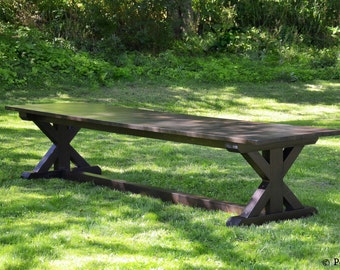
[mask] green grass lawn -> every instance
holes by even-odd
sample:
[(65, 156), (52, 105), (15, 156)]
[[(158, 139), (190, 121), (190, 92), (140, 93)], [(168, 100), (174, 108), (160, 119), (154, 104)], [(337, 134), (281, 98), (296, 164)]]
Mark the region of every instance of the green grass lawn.
[[(321, 138), (316, 145), (306, 147), (286, 177), (286, 181), (304, 204), (316, 207), (320, 213), (310, 218), (271, 223), (260, 226), (240, 227), (226, 227), (225, 222), (232, 214), (219, 211), (209, 211), (166, 203), (159, 200), (129, 193), (123, 193), (89, 184), (80, 184), (58, 179), (44, 180), (26, 180), (19, 178), (22, 172), (33, 168), (50, 146), (48, 139), (30, 122), (22, 121), (15, 112), (5, 111), (4, 105), (31, 103), (85, 101), (200, 115), (331, 128), (340, 128), (340, 83), (321, 81), (308, 83), (293, 83), (233, 84), (227, 85), (188, 83), (184, 84), (137, 81), (133, 82), (119, 82), (113, 87), (91, 89), (69, 85), (54, 85), (45, 89), (19, 89), (0, 92), (0, 269), (203, 269), (324, 269), (323, 261), (328, 260), (332, 266), (336, 258), (340, 258), (339, 229), (340, 183), (340, 137)], [(230, 153), (224, 150), (93, 131), (82, 129), (72, 143), (92, 165), (100, 165), (105, 176), (240, 203), (245, 205), (261, 181), (240, 155)]]

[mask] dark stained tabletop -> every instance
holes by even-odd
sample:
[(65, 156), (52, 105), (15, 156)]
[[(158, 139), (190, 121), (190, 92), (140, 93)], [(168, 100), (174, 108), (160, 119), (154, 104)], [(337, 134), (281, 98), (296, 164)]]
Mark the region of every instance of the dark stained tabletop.
[(262, 145), (312, 139), (317, 139), (321, 136), (329, 136), (340, 135), (340, 130), (325, 129), (302, 126), (297, 126), (282, 124), (268, 124), (237, 120), (187, 115), (119, 107), (103, 104), (81, 103), (55, 103), (53, 104), (34, 104), (28, 105), (6, 106), (6, 109), (17, 111), (21, 114), (25, 114), (48, 118), (66, 122), (69, 124), (78, 124), (78, 126), (90, 124), (106, 127), (112, 131), (116, 128), (121, 128), (141, 132), (162, 134), (195, 138), (247, 145)]

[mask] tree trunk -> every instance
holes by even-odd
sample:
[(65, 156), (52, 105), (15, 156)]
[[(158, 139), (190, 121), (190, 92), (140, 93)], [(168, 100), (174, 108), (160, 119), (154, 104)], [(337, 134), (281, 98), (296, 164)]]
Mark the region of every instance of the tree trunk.
[(194, 22), (193, 17), (192, 0), (177, 0), (179, 1), (175, 1), (174, 5), (172, 5), (170, 12), (169, 10), (169, 15), (172, 20), (173, 29), (176, 39), (180, 39), (185, 35), (190, 35), (194, 33)]

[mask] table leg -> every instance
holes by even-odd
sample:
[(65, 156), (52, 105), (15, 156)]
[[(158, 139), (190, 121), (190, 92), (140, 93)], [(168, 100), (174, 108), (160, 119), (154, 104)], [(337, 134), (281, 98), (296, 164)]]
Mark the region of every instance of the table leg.
[[(53, 144), (41, 160), (33, 170), (33, 171), (23, 173), (22, 178), (30, 179), (35, 178), (42, 178), (63, 177), (64, 174), (73, 171), (80, 171), (89, 172), (97, 174), (101, 174), (101, 169), (97, 166), (91, 166), (70, 144), (80, 129), (75, 127), (67, 126), (36, 121), (34, 122), (46, 136), (50, 139)], [(71, 162), (77, 167), (71, 168)], [(53, 170), (49, 170), (52, 168), (53, 166)]]
[(262, 182), (243, 211), (241, 215), (230, 218), (227, 222), (227, 226), (232, 226), (256, 224), (260, 224), (271, 221), (298, 218), (312, 215), (317, 212), (316, 208), (303, 206), (295, 195), (283, 181), (284, 177), (300, 153), (304, 146), (296, 146), (282, 149), (274, 149), (262, 151), (262, 155), (258, 152), (242, 153), (243, 156), (252, 167), (258, 175), (262, 178)]

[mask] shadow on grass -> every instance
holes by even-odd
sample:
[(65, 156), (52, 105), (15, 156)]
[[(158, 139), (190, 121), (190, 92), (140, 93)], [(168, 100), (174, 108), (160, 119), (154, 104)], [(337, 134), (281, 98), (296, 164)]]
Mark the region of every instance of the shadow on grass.
[(320, 105), (322, 104), (327, 105), (333, 105), (340, 104), (340, 100), (339, 89), (340, 86), (338, 82), (320, 83), (313, 83), (309, 84), (301, 83), (278, 83), (271, 83), (267, 84), (262, 87), (258, 87), (258, 85), (254, 84), (242, 84), (237, 87), (235, 91), (241, 96), (250, 97), (257, 99), (271, 99), (275, 100), (279, 103), (303, 104)]
[[(143, 198), (121, 194), (117, 195), (114, 191), (100, 191), (101, 195), (100, 202), (94, 200), (96, 187), (85, 186), (75, 188), (86, 193), (79, 200), (73, 186), (65, 183), (64, 187), (68, 194), (67, 198), (58, 198), (50, 192), (56, 191), (52, 183), (48, 183), (49, 190), (43, 187), (47, 185), (37, 180), (32, 186), (41, 186), (40, 192), (36, 189), (32, 192), (27, 184), (21, 185), (17, 182), (16, 188), (21, 199), (17, 201), (12, 199), (11, 205), (3, 205), (2, 215), (7, 224), (2, 223), (0, 241), (3, 248), (11, 246), (11, 256), (16, 258), (15, 266), (25, 266), (26, 270), (36, 265), (38, 259), (51, 260), (61, 259), (64, 255), (63, 250), (71, 251), (86, 249), (89, 257), (94, 256), (95, 251), (115, 257), (130, 255), (147, 257), (151, 260), (157, 258), (179, 256), (189, 258), (193, 258), (196, 254), (208, 252), (204, 250), (198, 250), (200, 240), (197, 235), (193, 236), (189, 234), (183, 235), (186, 229), (204, 232), (204, 239), (208, 239), (218, 245), (219, 239), (209, 233), (210, 229), (203, 224), (192, 226), (184, 211), (176, 207), (176, 212), (169, 206), (157, 201), (152, 203), (149, 198)], [(148, 238), (158, 230), (169, 230), (169, 234), (173, 234), (173, 230), (180, 237), (178, 246), (168, 245), (162, 245), (156, 238), (154, 242), (142, 243), (137, 239), (143, 237)], [(194, 244), (195, 248), (187, 250), (179, 245), (185, 239), (190, 241), (190, 245)], [(147, 221), (144, 216), (153, 212), (157, 217), (158, 221)], [(228, 243), (224, 243), (230, 255), (234, 256), (232, 245)], [(113, 218), (111, 210), (121, 208), (120, 215)], [(111, 200), (112, 194), (116, 194), (119, 200)], [(34, 199), (29, 195), (33, 193), (41, 198)], [(122, 235), (123, 240), (119, 240), (119, 234)], [(125, 201), (123, 208), (120, 200)], [(53, 220), (53, 216), (58, 218), (59, 221)], [(166, 214), (170, 210), (174, 215)], [(149, 228), (146, 223), (153, 223)], [(61, 194), (66, 192), (60, 189)], [(105, 236), (101, 238), (98, 233)], [(105, 218), (105, 222), (99, 222)], [(124, 226), (119, 226), (120, 222)], [(109, 216), (110, 220), (105, 215)]]
[(137, 81), (135, 82), (117, 82), (113, 87), (91, 88), (64, 83), (59, 85), (55, 84), (43, 89), (29, 89), (28, 87), (15, 89), (0, 93), (1, 98), (7, 104), (53, 102), (68, 102), (72, 101), (81, 102), (105, 102), (132, 106), (142, 104), (148, 107), (152, 106), (157, 109), (168, 108), (176, 109), (176, 105), (187, 102), (187, 106), (195, 104), (214, 111), (219, 111), (222, 109), (234, 109), (235, 107), (245, 105), (237, 101), (242, 97), (248, 97), (260, 100), (272, 99), (280, 103), (295, 104), (302, 105), (306, 104), (317, 105), (335, 105), (340, 103), (339, 86), (338, 82), (329, 82), (293, 83), (274, 82), (262, 84), (246, 83), (218, 84), (198, 83), (200, 82), (190, 81), (185, 84), (160, 82)]

